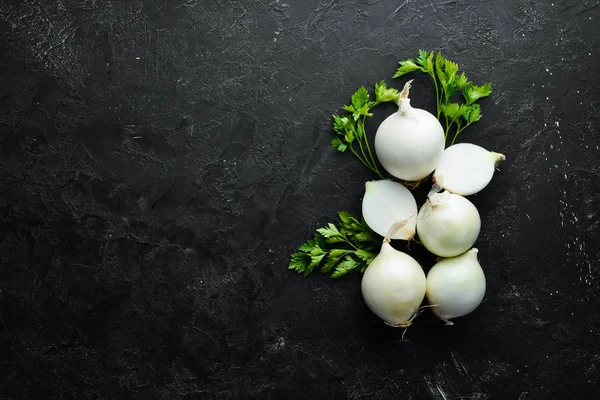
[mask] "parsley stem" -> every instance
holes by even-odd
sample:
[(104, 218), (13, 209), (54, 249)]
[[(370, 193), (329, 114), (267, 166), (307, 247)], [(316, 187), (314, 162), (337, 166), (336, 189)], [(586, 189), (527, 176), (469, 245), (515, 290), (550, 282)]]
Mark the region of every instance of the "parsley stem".
[[(450, 133), (450, 129), (455, 122), (457, 125), (457, 130), (461, 129), (460, 128), (460, 121), (457, 121), (457, 118), (452, 118), (448, 124), (448, 118), (446, 115), (446, 124), (445, 137), (447, 141), (448, 135)], [(457, 136), (454, 136), (454, 140), (456, 137)], [(452, 145), (454, 142), (453, 140)]]
[(446, 128), (445, 136), (445, 140), (447, 140), (448, 135), (450, 128), (451, 127), (454, 120), (449, 121), (447, 115), (444, 115)]
[(431, 72), (430, 74), (433, 80), (436, 94), (437, 115), (438, 120), (439, 119), (441, 112), (441, 98), (439, 92), (438, 86), (437, 79), (434, 72)]
[(459, 125), (452, 141), (451, 144), (452, 146), (455, 142), (455, 141), (460, 133), (471, 124), (467, 123), (464, 127), (460, 127), (460, 123)]
[[(367, 115), (363, 116), (363, 126), (364, 138), (369, 156), (373, 167), (377, 170), (377, 174), (383, 179), (383, 177), (379, 171), (372, 153), (367, 136), (366, 137), (366, 132), (364, 129), (365, 124), (366, 120), (366, 116)], [(373, 107), (378, 104), (380, 103), (376, 101), (373, 106)]]
[(342, 233), (344, 234), (342, 234), (344, 239), (347, 244), (348, 244), (356, 250), (359, 250), (359, 248), (355, 245), (347, 238), (346, 234)]
[(385, 178), (378, 169), (373, 167), (354, 150), (354, 148), (350, 147), (349, 148), (354, 155), (370, 170), (376, 174), (382, 179), (386, 179)]
[(359, 147), (364, 160), (370, 165), (367, 166), (371, 169), (375, 168), (374, 167), (370, 162), (367, 157), (364, 150), (362, 143), (364, 139), (366, 142), (366, 135), (364, 127), (364, 119), (362, 127), (360, 126), (360, 122), (358, 128), (360, 132), (360, 134), (358, 138)]

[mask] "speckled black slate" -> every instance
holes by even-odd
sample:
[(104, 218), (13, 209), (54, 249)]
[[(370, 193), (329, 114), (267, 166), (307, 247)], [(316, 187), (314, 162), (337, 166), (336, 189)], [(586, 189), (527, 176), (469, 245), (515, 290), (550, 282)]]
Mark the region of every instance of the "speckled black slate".
[[(0, 399), (388, 399), (588, 399), (600, 397), (599, 235), (600, 231), (600, 143), (599, 13), (598, 0), (381, 1), (315, 0), (149, 0), (145, 1), (65, 0), (0, 0)], [(489, 286), (483, 305), (448, 328), (424, 312), (401, 340), (402, 331), (385, 326), (363, 305), (359, 274), (336, 281), (318, 274), (305, 278), (286, 269), (290, 253), (341, 210), (358, 212), (365, 181), (374, 178), (355, 158), (331, 149), (331, 114), (339, 111), (355, 88), (391, 78), (399, 60), (415, 56), (419, 48), (440, 50), (478, 83), (494, 81), (494, 96), (483, 101), (483, 120), (462, 134), (463, 139), (506, 154), (507, 159), (490, 186), (472, 199), (481, 211), (483, 230), (477, 244)], [(415, 75), (411, 104), (433, 110), (432, 89), (425, 76)], [(379, 107), (370, 132), (394, 107)], [(415, 243), (412, 249), (421, 261), (431, 263)]]

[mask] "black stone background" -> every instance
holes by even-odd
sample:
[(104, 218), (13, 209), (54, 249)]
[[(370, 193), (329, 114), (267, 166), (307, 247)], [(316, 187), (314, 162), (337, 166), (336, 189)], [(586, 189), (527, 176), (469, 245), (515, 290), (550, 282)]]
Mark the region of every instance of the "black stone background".
[[(426, 0), (422, 1), (278, 0), (158, 0), (136, 1), (68, 0), (0, 0), (0, 399), (193, 399), (197, 398), (480, 399), (590, 399), (599, 397), (600, 341), (598, 246), (600, 193), (599, 10), (596, 0)], [(290, 253), (341, 210), (359, 211), (365, 181), (374, 178), (355, 158), (331, 149), (331, 114), (339, 111), (355, 88), (391, 78), (399, 60), (415, 56), (419, 48), (440, 50), (478, 83), (494, 81), (494, 96), (482, 102), (484, 118), (460, 138), (508, 155), (490, 186), (472, 199), (482, 215), (483, 229), (477, 245), (488, 282), (486, 299), (476, 311), (447, 328), (425, 312), (400, 340), (402, 330), (387, 327), (368, 311), (361, 298), (359, 274), (336, 281), (319, 274), (305, 278), (286, 269)], [(433, 110), (432, 86), (424, 75), (413, 75), (412, 105)], [(370, 132), (394, 107), (378, 108)], [(412, 249), (421, 261), (426, 260), (416, 243)]]

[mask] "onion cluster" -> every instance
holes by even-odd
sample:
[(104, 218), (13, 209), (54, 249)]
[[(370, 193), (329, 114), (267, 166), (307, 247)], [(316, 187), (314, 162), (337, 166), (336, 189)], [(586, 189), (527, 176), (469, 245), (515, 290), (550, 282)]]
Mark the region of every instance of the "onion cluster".
[[(375, 149), (378, 159), (389, 174), (403, 181), (421, 181), (433, 173), (433, 187), (424, 203), (417, 212), (417, 203), (411, 192), (401, 183), (390, 180), (366, 182), (362, 206), (363, 215), (370, 228), (384, 238), (381, 251), (365, 271), (361, 286), (363, 297), (368, 307), (389, 325), (400, 327), (408, 327), (416, 315), (422, 302), (426, 298), (435, 315), (449, 325), (453, 324), (450, 320), (470, 313), (478, 307), (485, 295), (486, 279), (477, 258), (478, 250), (473, 247), (480, 233), (481, 219), (477, 208), (465, 197), (480, 192), (488, 185), (499, 162), (505, 159), (504, 155), (489, 151), (477, 145), (466, 143), (453, 145), (444, 150), (445, 137), (443, 128), (436, 117), (424, 110), (411, 107), (408, 95), (410, 87), (409, 81), (401, 92), (398, 111), (386, 119), (378, 128), (375, 139)], [(391, 239), (412, 240), (416, 234), (425, 248), (441, 258), (430, 270), (426, 277), (421, 265), (410, 255), (394, 249), (390, 244)]]

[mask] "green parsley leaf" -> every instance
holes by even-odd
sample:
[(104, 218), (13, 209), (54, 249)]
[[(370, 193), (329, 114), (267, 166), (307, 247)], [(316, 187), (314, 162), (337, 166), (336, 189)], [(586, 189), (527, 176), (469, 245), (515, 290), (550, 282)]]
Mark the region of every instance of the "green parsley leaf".
[[(376, 256), (372, 248), (380, 248), (381, 244), (364, 221), (360, 221), (354, 216), (347, 212), (339, 212), (340, 225), (329, 223), (324, 227), (318, 228), (314, 238), (309, 240), (299, 248), (299, 252), (292, 254), (288, 268), (305, 275), (310, 274), (316, 268), (320, 266), (320, 270), (325, 273), (332, 272), (331, 277), (338, 278), (354, 270), (363, 272)], [(363, 240), (355, 239), (361, 235)]]
[(371, 116), (373, 115), (369, 113), (370, 108), (369, 104), (366, 104), (362, 106), (362, 107), (359, 111), (359, 115), (366, 116)]
[(472, 104), (479, 99), (490, 95), (492, 91), (492, 83), (487, 83), (482, 86), (478, 86), (471, 84), (467, 85), (464, 89), (463, 95), (468, 105)]
[(355, 269), (359, 266), (355, 260), (349, 255), (344, 258), (344, 260), (337, 265), (331, 277), (337, 279), (345, 275)]
[(343, 211), (339, 212), (338, 211), (338, 216), (344, 227), (347, 227), (351, 222), (353, 218), (351, 214), (347, 212)]
[(322, 235), (316, 234), (314, 239), (316, 243), (316, 244), (321, 251), (315, 254), (320, 254), (323, 252), (322, 248), (323, 250), (326, 246), (326, 242), (325, 239)]
[(458, 89), (463, 89), (470, 83), (463, 72), (460, 76), (456, 78), (455, 82)]
[(368, 263), (370, 263), (374, 258), (373, 252), (372, 254), (371, 252), (361, 249), (357, 250), (356, 249), (355, 253), (359, 258)]
[(334, 137), (336, 138), (332, 139), (332, 146), (336, 148), (337, 148), (338, 151), (343, 152), (347, 149), (348, 146), (344, 143), (342, 141), (339, 137)]
[(458, 64), (446, 59), (444, 59), (444, 71), (449, 82), (454, 82), (454, 79), (458, 71)]
[(318, 266), (326, 255), (325, 253), (317, 255), (311, 256), (311, 261), (309, 265), (306, 269), (305, 275), (307, 275), (311, 273), (314, 269), (314, 268)]
[(419, 69), (421, 68), (416, 64), (415, 63), (413, 59), (407, 59), (409, 60), (399, 62), (400, 67), (397, 70), (393, 77), (394, 78), (398, 78), (404, 75)]
[(341, 136), (340, 141), (336, 140), (332, 140), (331, 145), (341, 152), (348, 150), (358, 158), (363, 164), (380, 178), (385, 180), (385, 177), (380, 170), (371, 150), (371, 146), (367, 137), (365, 129), (365, 122), (367, 117), (372, 117), (371, 109), (378, 104), (385, 102), (393, 101), (397, 102), (400, 93), (394, 88), (387, 88), (385, 81), (381, 81), (375, 84), (375, 101), (371, 100), (368, 90), (364, 86), (359, 88), (351, 97), (351, 103), (342, 107), (348, 114), (344, 117), (333, 115), (333, 129), (335, 134)]
[(479, 104), (473, 104), (468, 107), (467, 111), (464, 116), (466, 120), (467, 120), (469, 124), (479, 121), (481, 119), (480, 106)]
[(357, 110), (361, 109), (363, 105), (369, 101), (369, 94), (367, 90), (364, 86), (361, 86), (352, 96), (352, 106), (353, 104), (355, 110)]
[[(460, 133), (471, 124), (481, 119), (480, 106), (474, 107), (475, 103), (480, 99), (490, 95), (492, 91), (492, 84), (488, 83), (482, 86), (478, 86), (469, 81), (464, 72), (459, 72), (458, 64), (446, 58), (439, 51), (434, 55), (433, 51), (428, 53), (423, 50), (419, 50), (417, 60), (408, 59), (399, 63), (401, 67), (393, 77), (398, 77), (410, 71), (413, 65), (417, 65), (421, 71), (430, 75), (434, 85), (436, 94), (437, 116), (445, 126), (446, 139), (454, 127), (454, 136), (451, 142), (452, 145)], [(457, 102), (456, 95), (464, 97), (464, 103)]]
[(344, 138), (345, 142), (350, 145), (354, 142), (355, 139), (354, 132), (349, 130), (345, 132)]
[(358, 233), (354, 235), (354, 239), (358, 241), (365, 242), (371, 241), (374, 239), (372, 235), (365, 233)]
[(327, 273), (332, 270), (335, 265), (340, 261), (341, 257), (342, 257), (348, 253), (350, 252), (346, 250), (332, 250), (329, 254), (326, 262), (321, 269), (321, 272)]
[(418, 51), (418, 56), (416, 60), (417, 62), (421, 67), (421, 71), (424, 72), (428, 73), (433, 71), (433, 61), (434, 53), (432, 52), (428, 53), (424, 50), (419, 49), (421, 50)]
[(291, 261), (288, 268), (296, 271), (301, 274), (307, 275), (311, 272), (307, 272), (307, 269), (311, 262), (311, 258), (310, 255), (304, 253), (298, 252), (291, 255)]
[(400, 96), (400, 92), (394, 88), (387, 88), (386, 84), (384, 80), (383, 80), (375, 84), (375, 98), (378, 103), (393, 101), (393, 102), (397, 103)]
[(338, 134), (342, 133), (344, 128), (344, 122), (340, 116), (334, 114), (332, 116), (334, 123), (334, 131)]
[(340, 236), (340, 233), (335, 225), (331, 223), (328, 223), (328, 227), (322, 228), (317, 229), (317, 233), (318, 232), (326, 238), (335, 237)]
[(318, 244), (317, 246), (315, 239), (311, 239), (306, 242), (306, 243), (299, 247), (299, 250), (303, 252), (310, 253), (314, 248), (318, 248)]
[(450, 119), (453, 120), (458, 118), (464, 116), (468, 109), (468, 107), (464, 104), (452, 103), (442, 104), (442, 113)]

